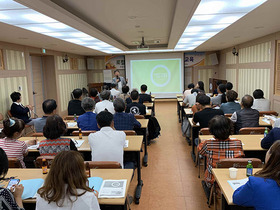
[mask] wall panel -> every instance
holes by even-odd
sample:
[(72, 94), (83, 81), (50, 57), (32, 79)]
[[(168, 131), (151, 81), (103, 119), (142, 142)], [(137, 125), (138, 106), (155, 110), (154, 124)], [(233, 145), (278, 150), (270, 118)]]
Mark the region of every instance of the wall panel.
[(78, 59), (78, 69), (81, 70), (85, 70), (86, 68), (86, 64), (85, 59)]
[(204, 86), (206, 94), (208, 91), (209, 93), (209, 78), (212, 78), (213, 76), (213, 69), (199, 69), (198, 72), (198, 81), (202, 81), (204, 82)]
[(87, 88), (87, 74), (61, 74), (63, 75), (59, 75), (59, 88), (61, 112), (63, 112), (67, 110), (69, 100), (71, 100), (71, 92), (76, 88)]
[(231, 53), (233, 52), (227, 52), (226, 55), (226, 64), (236, 64), (237, 60), (237, 56), (235, 56)]
[(270, 53), (271, 47), (271, 42), (266, 42), (259, 44), (244, 48), (241, 48), (239, 51), (239, 63), (252, 63), (263, 62), (267, 62), (271, 61), (271, 51)]
[(0, 113), (6, 115), (7, 111), (8, 110), (9, 110), (12, 103), (12, 101), (10, 98), (10, 94), (15, 91), (18, 91), (18, 87), (20, 86), (22, 87), (22, 91), (20, 91), (20, 92), (22, 96), (22, 103), (23, 105), (27, 105), (29, 101), (28, 95), (28, 91), (27, 78), (25, 77), (10, 77), (6, 78), (0, 78)]
[(69, 57), (69, 61), (64, 63), (63, 62), (63, 56), (56, 56), (57, 62), (57, 69), (60, 70), (69, 70), (71, 69), (70, 64), (70, 59)]
[(236, 69), (226, 69), (226, 79), (227, 81), (232, 83), (233, 84), (233, 88), (235, 91), (239, 91), (237, 89), (237, 78), (236, 80), (237, 76), (237, 72)]
[(24, 70), (26, 69), (25, 60), (24, 52), (12, 50), (5, 50), (6, 55), (7, 59), (7, 70)]
[(262, 89), (264, 93), (264, 97), (269, 99), (270, 91), (269, 92), (270, 82), (270, 69), (239, 69), (238, 82), (238, 93), (240, 98), (241, 98), (246, 94), (252, 95), (254, 90), (257, 89)]

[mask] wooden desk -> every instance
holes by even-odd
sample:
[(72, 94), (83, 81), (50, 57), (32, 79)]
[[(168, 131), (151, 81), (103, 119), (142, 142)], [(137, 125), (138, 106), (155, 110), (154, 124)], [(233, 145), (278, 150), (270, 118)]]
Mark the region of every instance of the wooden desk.
[[(130, 185), (130, 181), (132, 177), (133, 171), (132, 169), (91, 169), (91, 175), (96, 177), (100, 177), (104, 179), (114, 179), (118, 180), (119, 179), (126, 179), (127, 181), (125, 196), (124, 198), (108, 199), (98, 199), (99, 204), (102, 205), (116, 205), (123, 206), (127, 203), (125, 202), (127, 194)], [(13, 176), (22, 180), (40, 178), (45, 179), (47, 175), (43, 175), (42, 173), (42, 169), (9, 169), (8, 173), (7, 173), (6, 177), (10, 177)], [(27, 199), (22, 202), (31, 203), (35, 203), (37, 199)]]
[[(229, 205), (234, 205), (232, 199), (232, 198), (234, 191), (227, 181), (230, 180), (231, 180), (229, 176), (229, 170), (227, 169), (217, 168), (213, 168), (212, 171), (216, 181), (220, 188), (223, 196), (222, 203), (223, 209), (229, 209)], [(236, 179), (244, 179), (247, 177), (246, 174), (246, 169), (244, 168), (238, 168), (237, 177)], [(261, 169), (254, 168), (253, 170), (253, 174)]]
[(271, 123), (267, 123), (263, 121), (264, 117), (259, 117), (259, 126), (262, 127), (272, 127)]
[(183, 95), (184, 94), (176, 94), (176, 97), (179, 98), (181, 97), (182, 99)]
[[(243, 146), (243, 150), (246, 151), (267, 151), (267, 150), (262, 148), (261, 145), (261, 140), (263, 137), (263, 135), (233, 135), (229, 137), (232, 138), (234, 138), (242, 141)], [(208, 140), (214, 137), (211, 135), (200, 135), (199, 138), (201, 142), (206, 141), (204, 140)]]
[(184, 108), (184, 111), (185, 115), (193, 115), (192, 109), (190, 108)]
[(152, 108), (153, 107), (153, 103), (150, 103), (146, 102), (142, 104), (144, 105), (148, 108)]

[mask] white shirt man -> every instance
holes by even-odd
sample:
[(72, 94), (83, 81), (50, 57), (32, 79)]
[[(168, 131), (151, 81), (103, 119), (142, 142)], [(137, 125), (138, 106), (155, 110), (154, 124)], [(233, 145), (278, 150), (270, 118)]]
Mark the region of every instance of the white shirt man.
[(252, 109), (255, 109), (259, 111), (270, 111), (270, 101), (267, 99), (262, 98), (260, 99), (254, 99), (254, 103), (253, 104)]
[(95, 133), (91, 133), (88, 138), (92, 153), (92, 161), (116, 161), (120, 163), (123, 169), (123, 150), (125, 143), (126, 138), (126, 134), (122, 131), (113, 130), (111, 126), (105, 126), (107, 127), (102, 127), (100, 130)]
[(95, 107), (95, 113), (98, 114), (100, 112), (105, 110), (106, 108), (110, 113), (114, 114), (115, 112), (113, 104), (114, 103), (108, 100), (104, 100), (102, 101), (97, 103)]
[(116, 97), (120, 97), (118, 96), (122, 93), (114, 88), (113, 87), (110, 91), (112, 96), (113, 96), (113, 99), (118, 98)]

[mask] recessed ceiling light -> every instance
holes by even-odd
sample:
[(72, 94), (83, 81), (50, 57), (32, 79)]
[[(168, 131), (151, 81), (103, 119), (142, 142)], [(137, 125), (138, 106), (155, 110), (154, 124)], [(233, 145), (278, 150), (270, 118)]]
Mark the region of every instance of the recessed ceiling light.
[(129, 21), (130, 20), (133, 20), (137, 18), (137, 16), (128, 16)]
[(229, 17), (225, 17), (219, 20), (221, 21), (217, 22), (220, 24), (226, 24), (224, 23), (228, 24), (231, 24), (235, 22), (239, 19), (240, 19), (240, 16), (227, 16)]
[(2, 20), (9, 19), (9, 17), (5, 15), (1, 14), (0, 15), (0, 19)]
[(194, 20), (201, 21), (209, 20), (213, 19), (214, 16), (212, 15), (195, 15), (191, 18)]
[(52, 28), (61, 29), (66, 29), (70, 27), (62, 23), (48, 23), (50, 24), (45, 24), (48, 26)]
[(24, 28), (38, 33), (42, 33), (51, 32), (51, 31), (45, 28), (41, 27), (24, 27)]
[(250, 7), (264, 3), (266, 0), (246, 0), (248, 1), (242, 0), (244, 1), (240, 1), (238, 5), (240, 7)]

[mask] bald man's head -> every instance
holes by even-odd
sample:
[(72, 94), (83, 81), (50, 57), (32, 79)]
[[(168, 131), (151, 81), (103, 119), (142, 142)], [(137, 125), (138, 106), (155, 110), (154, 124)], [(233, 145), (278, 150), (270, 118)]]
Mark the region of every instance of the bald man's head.
[(253, 104), (254, 99), (253, 98), (253, 97), (249, 95), (245, 95), (242, 99), (242, 104), (244, 108), (251, 108)]

